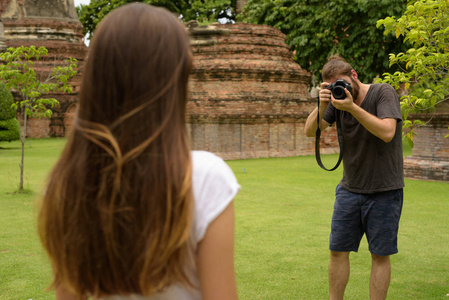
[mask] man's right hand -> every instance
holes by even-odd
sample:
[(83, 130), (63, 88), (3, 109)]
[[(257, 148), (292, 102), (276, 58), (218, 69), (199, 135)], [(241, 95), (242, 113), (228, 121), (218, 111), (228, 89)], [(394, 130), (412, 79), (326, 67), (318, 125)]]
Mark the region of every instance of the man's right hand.
[(327, 86), (331, 83), (323, 82), (322, 82), (320, 86), (319, 96), (320, 106), (323, 106), (323, 108), (327, 107), (327, 106), (331, 101), (331, 94), (332, 96), (331, 90), (327, 89)]
[[(320, 106), (319, 116), (320, 118), (320, 128), (323, 132), (323, 130), (330, 125), (330, 124), (323, 120), (322, 118), (326, 109), (328, 105), (331, 101), (331, 91), (325, 88), (330, 84), (326, 82), (322, 82), (320, 86), (319, 96)], [(304, 131), (307, 137), (314, 137), (317, 129), (317, 120), (318, 108), (315, 108), (312, 112), (308, 117), (305, 123)]]

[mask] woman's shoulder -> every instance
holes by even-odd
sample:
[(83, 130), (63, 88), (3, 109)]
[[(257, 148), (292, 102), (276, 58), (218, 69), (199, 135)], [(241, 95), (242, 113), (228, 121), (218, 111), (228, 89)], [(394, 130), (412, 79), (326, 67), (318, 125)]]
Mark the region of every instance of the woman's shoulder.
[(219, 176), (230, 175), (234, 176), (232, 171), (230, 168), (222, 158), (210, 152), (206, 151), (192, 151), (192, 155), (193, 173), (194, 176)]
[[(192, 151), (193, 179), (194, 187), (200, 185), (200, 186), (207, 182), (209, 186), (211, 184), (218, 186), (223, 185), (236, 185), (237, 181), (232, 170), (224, 160), (218, 156), (210, 152), (204, 151)], [(206, 186), (202, 186), (203, 189)]]
[(206, 151), (198, 150), (196, 150), (191, 152), (192, 157), (194, 164), (202, 166), (218, 162), (223, 161), (223, 159), (216, 155), (210, 152)]
[(223, 159), (212, 153), (205, 151), (192, 151), (193, 171), (193, 177), (192, 181), (195, 203), (195, 211), (194, 240), (199, 241), (203, 238), (209, 224), (223, 211), (236, 195), (241, 188), (232, 170)]
[(193, 160), (197, 163), (206, 163), (218, 161), (223, 160), (222, 158), (216, 155), (211, 152), (200, 150), (195, 150), (191, 152)]

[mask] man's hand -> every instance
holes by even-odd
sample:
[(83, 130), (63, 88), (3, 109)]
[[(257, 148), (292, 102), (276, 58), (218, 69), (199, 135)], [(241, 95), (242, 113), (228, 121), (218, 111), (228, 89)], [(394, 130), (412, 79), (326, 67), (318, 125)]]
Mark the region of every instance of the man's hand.
[[(320, 127), (321, 131), (327, 128), (330, 124), (323, 120), (322, 118), (326, 109), (328, 105), (331, 101), (331, 91), (325, 88), (330, 84), (326, 82), (322, 82), (320, 86), (319, 97), (319, 107)], [(317, 124), (317, 120), (318, 108), (315, 108), (312, 112), (308, 117), (305, 124), (304, 131), (307, 137), (314, 137), (318, 126)]]
[(350, 92), (345, 88), (346, 98), (344, 99), (336, 99), (331, 95), (331, 99), (333, 106), (337, 109), (342, 111), (346, 111), (351, 113), (356, 105), (353, 100), (353, 98)]
[(327, 106), (331, 101), (331, 96), (332, 98), (331, 91), (327, 89), (327, 86), (331, 83), (323, 82), (322, 82), (320, 86), (319, 96), (320, 106), (327, 107)]

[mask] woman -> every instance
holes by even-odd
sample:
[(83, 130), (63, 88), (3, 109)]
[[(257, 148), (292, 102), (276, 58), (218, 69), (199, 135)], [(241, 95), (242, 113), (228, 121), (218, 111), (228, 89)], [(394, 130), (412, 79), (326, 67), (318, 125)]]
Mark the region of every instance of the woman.
[(139, 3), (121, 6), (106, 17), (95, 31), (84, 71), (77, 115), (74, 126), (62, 155), (49, 177), (46, 191), (39, 211), (39, 234), (52, 263), (57, 299), (75, 299), (140, 296), (152, 299), (237, 299), (233, 262), (234, 216), (232, 200), (240, 188), (231, 170), (221, 159), (210, 153), (201, 151), (190, 151), (185, 121), (185, 113), (188, 77), (192, 66), (192, 56), (186, 30), (178, 20), (166, 10)]

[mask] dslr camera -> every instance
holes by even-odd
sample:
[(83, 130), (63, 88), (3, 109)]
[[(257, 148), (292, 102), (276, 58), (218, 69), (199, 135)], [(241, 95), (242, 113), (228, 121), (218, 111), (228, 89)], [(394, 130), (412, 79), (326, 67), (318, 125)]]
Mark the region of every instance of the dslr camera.
[(352, 96), (352, 88), (351, 84), (343, 79), (338, 79), (336, 82), (331, 84), (326, 87), (326, 89), (331, 90), (332, 94), (335, 99), (341, 100), (346, 98), (345, 88), (349, 91)]

